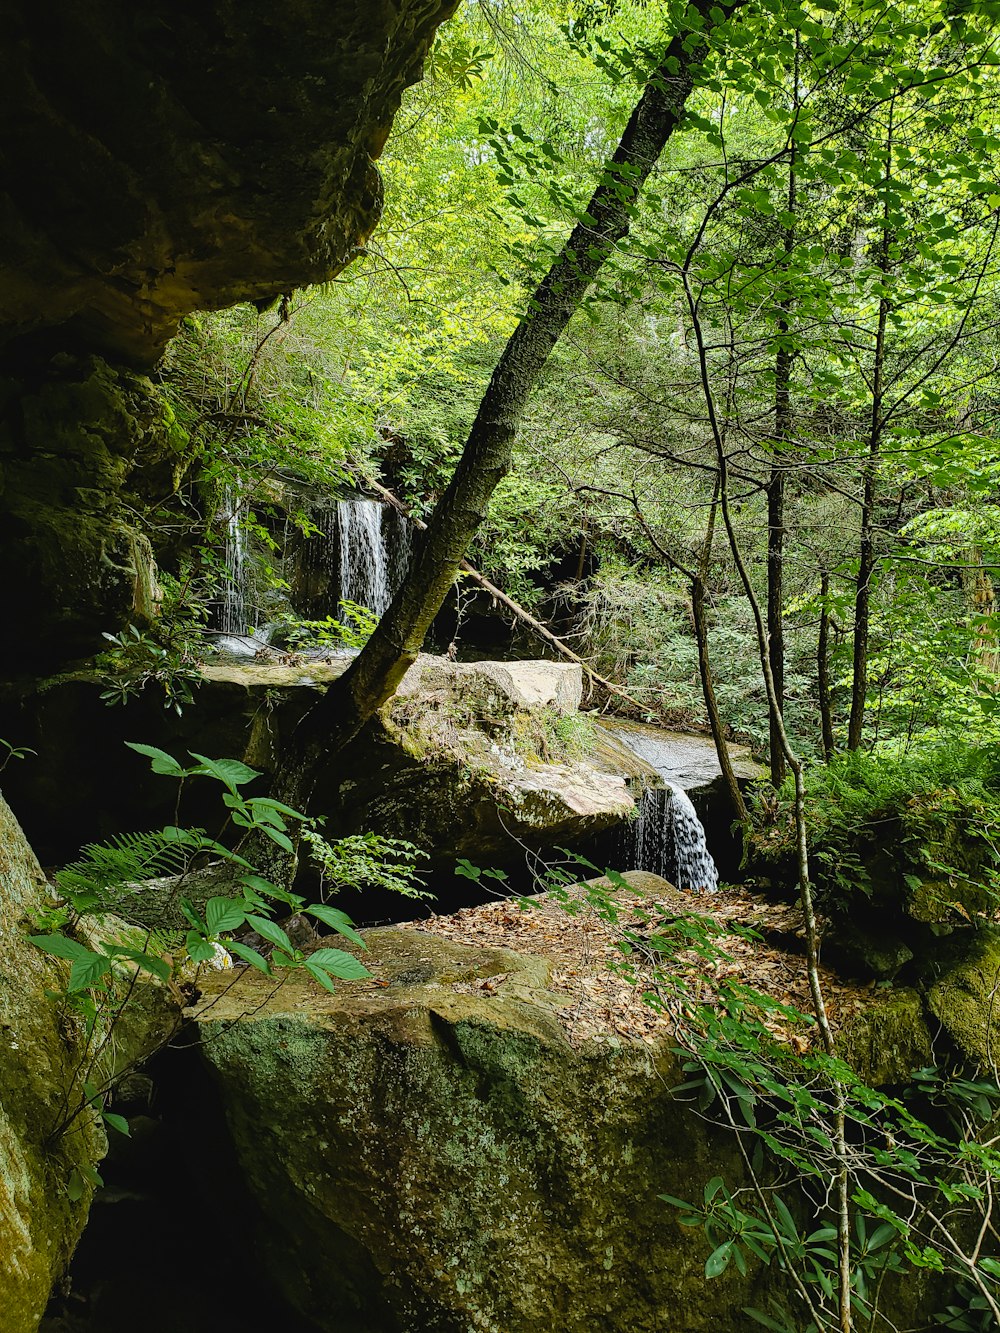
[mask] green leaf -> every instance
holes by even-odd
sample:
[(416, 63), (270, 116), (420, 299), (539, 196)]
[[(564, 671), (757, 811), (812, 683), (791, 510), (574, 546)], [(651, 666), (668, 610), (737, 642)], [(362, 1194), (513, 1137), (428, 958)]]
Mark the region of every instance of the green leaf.
[(162, 957), (143, 951), (116, 945), (105, 945), (106, 950), (110, 956), (126, 958), (134, 962), (142, 969), (150, 973), (165, 982), (169, 980), (171, 973), (170, 964)]
[(110, 1112), (103, 1112), (103, 1120), (112, 1128), (118, 1132), (128, 1137), (130, 1136), (130, 1130), (129, 1123), (126, 1118), (118, 1114)]
[(74, 961), (90, 957), (93, 952), (81, 943), (60, 933), (56, 933), (49, 935), (27, 936), (28, 940), (37, 947), (49, 954)]
[(189, 750), (190, 755), (198, 761), (200, 767), (192, 771), (197, 774), (215, 777), (235, 793), (236, 787), (246, 784), (261, 776), (261, 772), (253, 769), (240, 761), (233, 759), (223, 759), (213, 760)]
[(218, 896), (210, 899), (206, 905), (205, 920), (209, 934), (216, 935), (222, 932), (238, 929), (244, 922), (246, 915), (245, 907), (239, 902), (229, 898)]
[(716, 1176), (709, 1180), (704, 1188), (704, 1201), (707, 1205), (723, 1187), (724, 1182), (722, 1177)]
[(658, 1198), (676, 1208), (686, 1211), (690, 1211), (694, 1210), (694, 1205), (669, 1194), (659, 1194)]
[(277, 845), (290, 854), (294, 854), (294, 846), (287, 834), (266, 824), (261, 827), (261, 831), (265, 834)]
[(333, 993), (335, 988), (330, 976), (326, 971), (314, 962), (310, 957), (303, 961), (303, 966), (324, 988)]
[(191, 960), (197, 964), (209, 962), (215, 957), (214, 945), (197, 931), (189, 931), (186, 938), (186, 949)]
[(260, 806), (272, 809), (287, 817), (302, 821), (306, 820), (308, 816), (271, 797), (252, 797), (249, 803), (255, 806)]
[(307, 913), (329, 926), (338, 933), (364, 949), (368, 947), (363, 938), (354, 927), (352, 921), (344, 912), (323, 904), (313, 904), (302, 909)]
[(733, 1248), (733, 1241), (725, 1241), (715, 1249), (706, 1262), (705, 1267), (705, 1276), (710, 1279), (720, 1276), (728, 1266)]
[(323, 948), (315, 951), (309, 955), (309, 960), (342, 980), (359, 980), (372, 975), (359, 959), (344, 951), (331, 948)]
[(186, 776), (188, 771), (175, 759), (164, 751), (152, 746), (133, 742), (125, 742), (126, 746), (134, 751), (151, 759), (151, 768), (154, 773), (180, 778)]
[(67, 987), (68, 991), (72, 993), (87, 989), (95, 985), (111, 970), (112, 960), (106, 955), (88, 951), (88, 957), (78, 959), (72, 964)]
[(240, 878), (241, 884), (263, 895), (291, 905), (297, 910), (301, 907), (303, 900), (288, 890), (258, 875), (245, 875)]
[(227, 949), (241, 958), (250, 965), (265, 975), (271, 976), (271, 969), (269, 963), (257, 951), (244, 944), (234, 941), (227, 944)]
[(290, 956), (294, 955), (295, 949), (285, 931), (271, 919), (248, 913), (246, 917), (247, 921), (258, 934), (274, 946), (282, 949)]

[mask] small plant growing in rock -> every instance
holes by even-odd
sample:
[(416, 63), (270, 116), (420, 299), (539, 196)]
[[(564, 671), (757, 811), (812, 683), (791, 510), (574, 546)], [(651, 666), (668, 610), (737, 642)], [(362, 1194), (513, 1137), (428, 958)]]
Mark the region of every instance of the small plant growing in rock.
[[(228, 818), (218, 838), (201, 829), (171, 825), (157, 831), (123, 836), (84, 848), (80, 857), (56, 875), (56, 902), (28, 938), (38, 949), (70, 963), (65, 988), (52, 996), (68, 1022), (84, 1025), (88, 1056), (67, 1087), (48, 1139), (53, 1144), (84, 1114), (99, 1114), (109, 1128), (128, 1133), (128, 1124), (108, 1107), (116, 1084), (131, 1067), (124, 1035), (153, 995), (170, 1016), (166, 1041), (173, 1037), (201, 967), (232, 968), (234, 959), (274, 979), (276, 986), (291, 971), (303, 971), (330, 992), (337, 980), (364, 979), (369, 971), (355, 954), (336, 948), (299, 949), (276, 915), (304, 914), (363, 950), (366, 946), (347, 915), (326, 902), (312, 902), (259, 872), (256, 862), (266, 846), (293, 855), (295, 832), (301, 831), (330, 878), (344, 884), (361, 871), (410, 896), (421, 896), (414, 869), (406, 860), (417, 850), (385, 839), (348, 839), (345, 845), (327, 843), (304, 814), (267, 795), (247, 795), (244, 789), (261, 774), (240, 761), (191, 754), (188, 765), (153, 746), (130, 742), (130, 748), (149, 759), (153, 771), (178, 782), (178, 808), (184, 785), (192, 781), (217, 782)], [(258, 949), (234, 936), (241, 931), (254, 931)], [(69, 1181), (70, 1195), (82, 1193), (83, 1181)]]

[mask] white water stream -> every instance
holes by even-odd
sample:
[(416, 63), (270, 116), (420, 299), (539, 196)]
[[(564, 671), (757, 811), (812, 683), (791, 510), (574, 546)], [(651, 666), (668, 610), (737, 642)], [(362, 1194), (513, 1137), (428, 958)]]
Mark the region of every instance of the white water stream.
[(340, 601), (350, 601), (365, 607), (380, 617), (388, 607), (407, 570), (410, 550), (410, 525), (403, 515), (390, 506), (371, 499), (353, 498), (339, 501), (316, 519), (323, 536), (316, 539), (316, 563), (326, 570), (330, 578), (331, 596), (323, 614), (337, 615)]
[(226, 524), (226, 538), (224, 552), (226, 575), (220, 617), (220, 628), (224, 636), (244, 637), (247, 633), (248, 625), (246, 561), (246, 535), (242, 520), (240, 496), (233, 488), (227, 488), (224, 494), (224, 513)]
[(660, 740), (648, 733), (616, 729), (614, 733), (621, 742), (655, 768), (665, 786), (645, 788), (640, 799), (638, 816), (624, 833), (625, 845), (623, 849), (635, 868), (658, 874), (685, 890), (712, 893), (718, 889), (719, 873), (707, 845), (704, 827), (687, 793), (674, 779), (678, 776), (669, 739)]

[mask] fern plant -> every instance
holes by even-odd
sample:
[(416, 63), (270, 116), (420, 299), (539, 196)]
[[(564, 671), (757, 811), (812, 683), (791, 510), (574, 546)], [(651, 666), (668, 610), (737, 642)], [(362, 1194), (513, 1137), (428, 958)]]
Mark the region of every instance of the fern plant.
[[(219, 784), (233, 846), (196, 829), (172, 826), (91, 844), (55, 877), (59, 900), (27, 937), (38, 949), (70, 963), (64, 992), (54, 1000), (82, 1017), (88, 1029), (88, 1055), (67, 1093), (49, 1140), (54, 1141), (86, 1113), (100, 1115), (108, 1126), (127, 1133), (128, 1123), (108, 1109), (109, 1097), (123, 1072), (109, 1060), (115, 1029), (140, 997), (134, 982), (141, 972), (166, 986), (182, 1004), (179, 984), (195, 976), (202, 965), (232, 964), (232, 957), (274, 979), (292, 970), (302, 970), (331, 992), (336, 981), (366, 978), (369, 971), (354, 953), (330, 947), (301, 951), (274, 917), (278, 912), (307, 914), (362, 950), (367, 947), (348, 916), (325, 902), (313, 903), (261, 874), (243, 852), (268, 841), (287, 853), (294, 852), (293, 827), (304, 830), (330, 876), (342, 884), (367, 867), (368, 877), (411, 896), (420, 893), (411, 861), (417, 849), (376, 838), (346, 840), (344, 847), (324, 841), (304, 814), (267, 795), (248, 795), (242, 790), (262, 774), (239, 761), (189, 754), (194, 764), (185, 764), (156, 747), (130, 742), (130, 748), (150, 759), (152, 771), (178, 781), (207, 780)], [(232, 935), (247, 927), (269, 946), (268, 956)], [(68, 1182), (69, 1193), (82, 1188), (81, 1181)]]

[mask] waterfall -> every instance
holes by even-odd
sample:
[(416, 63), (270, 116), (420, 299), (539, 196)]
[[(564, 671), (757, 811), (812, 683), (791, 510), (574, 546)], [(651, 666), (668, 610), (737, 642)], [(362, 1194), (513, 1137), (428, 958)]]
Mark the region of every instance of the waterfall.
[(616, 729), (614, 733), (628, 748), (651, 763), (663, 780), (664, 787), (645, 786), (640, 799), (638, 817), (624, 832), (622, 851), (634, 868), (658, 874), (686, 891), (715, 893), (719, 880), (718, 871), (707, 845), (704, 827), (687, 793), (670, 777), (669, 744), (643, 734)]
[(225, 636), (246, 636), (248, 624), (246, 558), (246, 536), (240, 513), (240, 498), (233, 489), (227, 488), (224, 493), (224, 514), (226, 522), (226, 537), (224, 551), (226, 576), (220, 615), (220, 629)]
[(392, 507), (375, 500), (354, 498), (340, 501), (317, 517), (317, 524), (323, 535), (318, 538), (314, 568), (325, 570), (326, 588), (312, 612), (315, 616), (337, 615), (340, 601), (350, 601), (366, 607), (380, 617), (387, 609), (408, 568), (410, 555), (410, 525), (404, 516)]
[(337, 504), (336, 519), (339, 536), (340, 559), (339, 570), (339, 600), (359, 603), (381, 617), (391, 599), (388, 552), (383, 534), (383, 504), (370, 500), (343, 500)]

